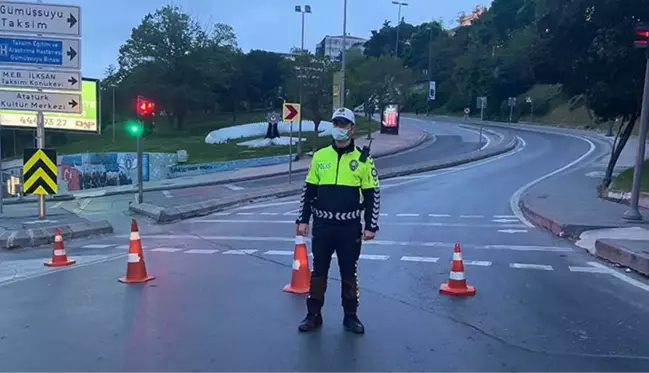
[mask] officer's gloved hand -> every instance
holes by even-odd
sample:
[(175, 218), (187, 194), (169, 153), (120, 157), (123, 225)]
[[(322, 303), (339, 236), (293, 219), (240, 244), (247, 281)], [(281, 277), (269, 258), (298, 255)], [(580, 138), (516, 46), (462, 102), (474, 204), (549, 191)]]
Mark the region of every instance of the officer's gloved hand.
[(371, 231), (365, 230), (363, 234), (363, 240), (371, 240), (375, 238), (376, 233)]

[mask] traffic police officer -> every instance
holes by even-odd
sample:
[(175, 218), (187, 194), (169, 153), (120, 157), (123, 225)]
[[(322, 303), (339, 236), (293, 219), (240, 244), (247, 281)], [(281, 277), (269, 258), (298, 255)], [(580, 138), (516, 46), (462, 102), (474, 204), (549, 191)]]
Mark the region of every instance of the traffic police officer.
[[(369, 155), (369, 146), (361, 149), (354, 145), (353, 136), (355, 125), (355, 114), (347, 108), (339, 108), (333, 114), (332, 144), (315, 152), (306, 179), (302, 194), (299, 216), (296, 222), (298, 226), (298, 234), (307, 236), (310, 218), (313, 216), (312, 248), (313, 258), (310, 293), (307, 301), (307, 315), (299, 326), (299, 330), (304, 332), (314, 330), (322, 325), (321, 310), (327, 285), (327, 278), (333, 253), (336, 252), (341, 276), (341, 294), (344, 313), (343, 323), (346, 330), (359, 334), (364, 333), (364, 327), (357, 315), (359, 293), (357, 275), (357, 266), (361, 248), (361, 240), (372, 240), (379, 228), (378, 224), (380, 196), (378, 175), (372, 159)], [(364, 212), (365, 230), (360, 223)]]

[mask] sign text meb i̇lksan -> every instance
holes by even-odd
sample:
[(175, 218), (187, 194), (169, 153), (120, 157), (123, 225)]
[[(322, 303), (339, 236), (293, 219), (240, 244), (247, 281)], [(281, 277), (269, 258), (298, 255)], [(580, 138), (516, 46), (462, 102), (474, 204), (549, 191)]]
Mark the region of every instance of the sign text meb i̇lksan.
[[(98, 80), (83, 78), (81, 88), (81, 111), (79, 114), (65, 113), (44, 113), (44, 125), (47, 130), (56, 130), (71, 131), (89, 133), (98, 133), (100, 129), (99, 122), (99, 84)], [(37, 111), (23, 111), (0, 109), (0, 119), (2, 122), (2, 126), (24, 128), (36, 128)], [(26, 91), (32, 93), (34, 92), (22, 89), (15, 89), (10, 92)], [(8, 89), (0, 88), (0, 92)], [(51, 92), (48, 89), (43, 92)]]
[(400, 120), (399, 109), (399, 104), (386, 104), (383, 108), (381, 115), (381, 128), (380, 133), (391, 134), (397, 135), (399, 131), (399, 124)]

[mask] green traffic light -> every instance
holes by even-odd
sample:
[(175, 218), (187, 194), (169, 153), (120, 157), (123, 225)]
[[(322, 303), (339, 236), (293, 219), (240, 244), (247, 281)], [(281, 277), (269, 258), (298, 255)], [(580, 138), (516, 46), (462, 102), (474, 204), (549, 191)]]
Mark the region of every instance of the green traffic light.
[(140, 136), (143, 132), (143, 124), (139, 121), (135, 120), (131, 120), (126, 123), (126, 124), (125, 128), (127, 133), (130, 135), (135, 137)]

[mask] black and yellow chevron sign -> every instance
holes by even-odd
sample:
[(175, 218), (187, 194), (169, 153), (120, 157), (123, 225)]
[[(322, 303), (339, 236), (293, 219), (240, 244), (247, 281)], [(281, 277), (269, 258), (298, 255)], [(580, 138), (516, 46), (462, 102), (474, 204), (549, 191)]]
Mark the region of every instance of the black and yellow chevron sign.
[(37, 195), (51, 195), (57, 193), (57, 155), (55, 150), (47, 149), (25, 149), (23, 157), (23, 189), (24, 195), (34, 194)]

